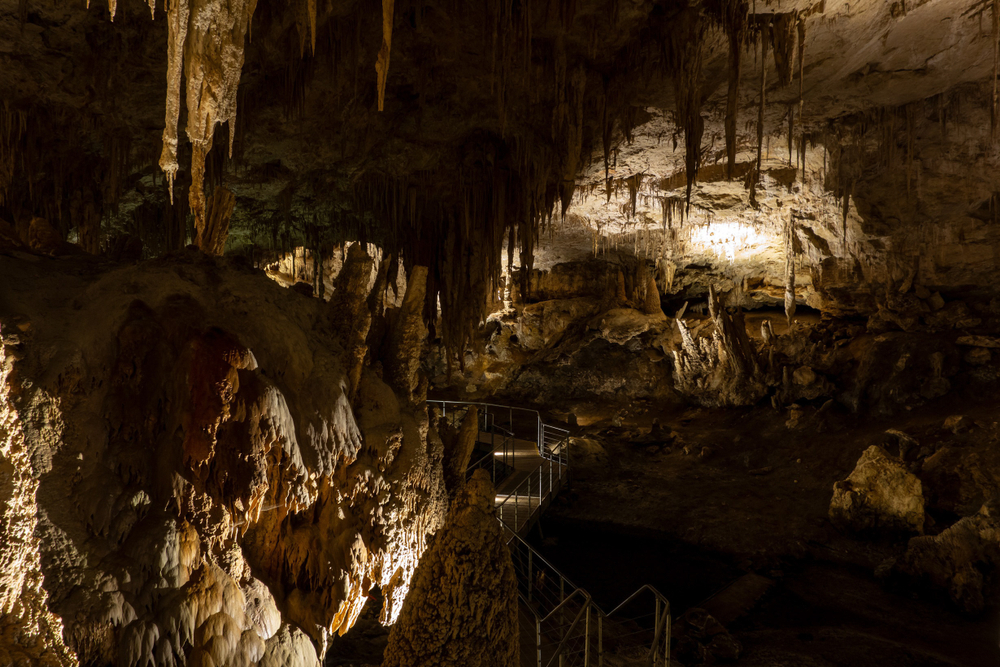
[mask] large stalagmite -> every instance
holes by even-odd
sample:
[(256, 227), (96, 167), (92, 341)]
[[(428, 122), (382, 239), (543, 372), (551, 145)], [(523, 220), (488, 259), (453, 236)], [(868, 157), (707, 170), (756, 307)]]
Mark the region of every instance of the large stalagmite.
[(494, 489), (486, 472), (479, 469), (453, 501), (447, 522), (417, 569), (412, 586), (413, 595), (405, 603), (398, 622), (392, 629), (382, 667), (508, 667), (517, 663), (518, 635), (516, 585), (513, 566), (505, 544), (503, 529), (493, 516)]

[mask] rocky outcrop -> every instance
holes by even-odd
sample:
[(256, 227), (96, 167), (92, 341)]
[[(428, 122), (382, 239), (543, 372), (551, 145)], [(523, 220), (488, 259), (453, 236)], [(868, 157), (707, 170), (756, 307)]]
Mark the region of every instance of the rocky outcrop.
[(985, 606), (1000, 603), (1000, 533), (1000, 501), (993, 499), (982, 506), (976, 514), (962, 519), (938, 535), (916, 537), (910, 540), (906, 553), (896, 562), (895, 571), (937, 592), (946, 594), (957, 607), (968, 612), (980, 612)]
[(902, 462), (892, 457), (880, 446), (872, 446), (863, 453), (855, 468), (846, 480), (838, 482), (834, 485), (829, 514), (831, 521), (839, 527), (856, 531), (923, 532), (925, 516), (923, 491), (920, 480), (906, 469)]
[[(23, 328), (16, 340), (16, 362), (5, 366), (7, 406), (22, 416), (11, 443), (23, 442), (24, 455), (9, 462), (26, 481), (17, 507), (37, 518), (41, 571), (26, 563), (23, 601), (35, 609), (48, 593), (48, 607), (64, 622), (66, 642), (82, 662), (115, 665), (317, 664), (330, 642), (350, 628), (375, 585), (383, 590), (383, 623), (395, 620), (427, 541), (443, 522), (446, 506), (441, 447), (428, 441), (427, 413), (402, 400), (370, 368), (360, 367), (355, 405), (348, 403), (350, 357), (343, 339), (330, 334), (328, 304), (282, 289), (261, 274), (190, 250), (163, 261), (108, 270), (90, 260), (9, 260), (0, 265), (0, 286), (22, 285), (21, 291), (2, 290), (8, 309), (0, 315), (5, 334), (14, 320)], [(41, 637), (59, 622), (36, 614), (19, 621), (21, 635)], [(18, 520), (4, 527), (2, 546), (24, 532)], [(18, 547), (18, 558), (32, 558), (32, 551)]]
[(622, 345), (650, 329), (651, 322), (661, 318), (652, 317), (632, 308), (614, 308), (594, 318), (590, 323), (590, 327), (597, 330), (601, 338), (618, 345)]
[(412, 583), (412, 596), (405, 602), (398, 621), (391, 631), (382, 667), (508, 667), (517, 663), (518, 638), (516, 582), (502, 527), (493, 516), (494, 490), (486, 471), (477, 471), (453, 502), (448, 519), (418, 567)]
[(43, 575), (38, 539), (36, 535), (36, 497), (38, 482), (12, 393), (15, 384), (10, 377), (17, 355), (15, 351), (20, 339), (17, 328), (11, 324), (0, 324), (0, 657), (0, 664), (17, 666), (66, 667), (78, 664), (76, 656), (64, 646), (62, 621), (48, 610), (48, 593), (43, 587)]

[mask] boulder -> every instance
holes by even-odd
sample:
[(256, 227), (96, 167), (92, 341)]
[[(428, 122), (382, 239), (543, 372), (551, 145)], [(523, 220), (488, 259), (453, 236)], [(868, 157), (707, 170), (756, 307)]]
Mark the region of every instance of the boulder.
[(1000, 497), (1000, 453), (992, 446), (968, 447), (949, 445), (939, 449), (923, 461), (919, 474), (928, 492), (927, 496), (930, 506), (962, 516), (973, 514), (990, 498)]
[(956, 343), (959, 345), (982, 348), (1000, 348), (1000, 338), (982, 335), (967, 335), (956, 338)]
[(835, 483), (829, 511), (830, 520), (839, 527), (856, 531), (879, 530), (922, 533), (925, 519), (923, 490), (920, 480), (906, 469), (899, 460), (891, 456), (879, 446), (872, 446), (863, 453), (854, 470), (846, 480)]
[(963, 518), (937, 536), (923, 536), (912, 538), (905, 553), (896, 563), (895, 572), (917, 581), (938, 592), (947, 593), (954, 604), (964, 611), (974, 613), (981, 611), (988, 605), (1000, 603), (1000, 579), (996, 574), (1000, 565), (1000, 499), (995, 498), (983, 505), (976, 514)]
[(28, 243), (31, 249), (41, 253), (50, 254), (55, 254), (61, 247), (63, 243), (63, 237), (46, 219), (36, 217), (31, 220), (28, 232)]
[(598, 476), (605, 475), (607, 471), (607, 465), (609, 460), (607, 450), (599, 441), (591, 438), (582, 438), (570, 437), (569, 442), (569, 453), (574, 465), (574, 476)]

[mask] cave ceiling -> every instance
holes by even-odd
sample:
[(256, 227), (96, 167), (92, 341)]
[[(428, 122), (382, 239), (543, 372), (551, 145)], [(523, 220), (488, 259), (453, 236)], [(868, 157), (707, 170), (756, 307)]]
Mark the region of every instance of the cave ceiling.
[[(697, 206), (707, 184), (725, 182), (746, 210), (759, 208), (753, 185), (777, 180), (771, 142), (788, 142), (787, 165), (840, 159), (847, 137), (890, 131), (895, 146), (913, 129), (913, 103), (945, 105), (960, 90), (988, 110), (997, 36), (992, 3), (972, 0), (758, 0), (748, 3), (731, 0), (491, 0), (482, 4), (456, 1), (205, 0), (86, 2), (1, 0), (0, 22), (0, 216), (11, 222), (40, 215), (93, 249), (109, 236), (123, 231), (142, 237), (148, 256), (182, 246), (219, 185), (236, 194), (229, 248), (271, 250), (361, 237), (402, 251), (408, 262), (440, 265), (448, 253), (489, 258), (481, 274), (462, 279), (466, 291), (499, 275), (499, 248), (513, 239), (529, 268), (537, 229), (566, 209), (586, 212), (589, 200), (629, 200), (629, 176), (654, 176), (659, 202), (684, 200), (698, 168), (702, 177), (692, 196)], [(171, 189), (162, 167), (172, 104), (179, 116), (176, 181)], [(865, 172), (858, 167), (845, 185), (842, 169), (823, 184), (835, 196), (858, 191)], [(168, 25), (186, 8), (191, 14), (186, 46)], [(177, 76), (180, 55), (186, 80), (206, 81), (194, 99)], [(430, 279), (446, 284), (449, 268), (439, 266)], [(203, 179), (194, 153), (206, 152)], [(766, 69), (761, 106), (761, 63)]]

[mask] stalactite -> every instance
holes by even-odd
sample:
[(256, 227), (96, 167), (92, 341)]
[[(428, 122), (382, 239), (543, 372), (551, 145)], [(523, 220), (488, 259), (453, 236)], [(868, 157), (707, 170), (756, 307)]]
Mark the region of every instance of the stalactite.
[(674, 86), (677, 108), (677, 122), (684, 130), (685, 145), (686, 195), (686, 206), (690, 208), (691, 195), (701, 161), (701, 142), (704, 131), (704, 120), (701, 115), (702, 96), (700, 82), (702, 59), (701, 47), (703, 26), (699, 15), (692, 11), (688, 11), (683, 14), (684, 27), (679, 29), (681, 36), (680, 41), (673, 56), (675, 73), (674, 78)]
[(725, 121), (727, 164), (726, 176), (728, 180), (732, 180), (736, 162), (736, 128), (739, 98), (739, 82), (741, 71), (741, 60), (745, 28), (745, 5), (744, 3), (743, 21), (728, 30), (729, 52), (729, 64), (727, 102)]
[(788, 121), (787, 144), (789, 165), (793, 167), (793, 145), (794, 129), (795, 109), (793, 105), (789, 105), (787, 115)]
[(774, 59), (779, 86), (786, 86), (792, 82), (792, 63), (795, 44), (795, 34), (796, 26), (799, 20), (797, 11), (792, 12), (775, 14), (775, 17), (770, 27), (770, 37), (773, 47)]
[(237, 97), (244, 56), (245, 39), (257, 0), (168, 0), (168, 53), (166, 123), (163, 135), (163, 148), (159, 163), (167, 177), (172, 202), (174, 181), (177, 170), (178, 128), (182, 72), (186, 72), (187, 135), (192, 144), (192, 183), (189, 193), (190, 206), (196, 221), (196, 229), (200, 233), (204, 230), (206, 204), (204, 190), (205, 157), (211, 149), (216, 124), (229, 123), (229, 154), (231, 158), (236, 130)]
[(806, 34), (805, 18), (801, 17), (798, 21), (797, 26), (798, 48), (799, 90), (798, 103), (799, 101), (799, 117), (802, 117), (804, 101), (803, 97), (804, 75), (804, 57)]
[(795, 224), (794, 214), (790, 214), (786, 224), (785, 235), (785, 254), (786, 260), (784, 306), (788, 326), (791, 327), (796, 308), (795, 281), (795, 257), (794, 246)]
[[(761, 50), (760, 66), (761, 70), (760, 87), (760, 97), (758, 110), (757, 133), (757, 147), (756, 166), (751, 172), (748, 179), (749, 198), (751, 206), (756, 209), (758, 205), (756, 194), (756, 189), (759, 182), (762, 163), (762, 154), (764, 135), (764, 119), (766, 84), (766, 58), (768, 39), (762, 36), (760, 40)], [(770, 26), (761, 26), (762, 31), (770, 30)]]
[(378, 111), (383, 112), (385, 88), (387, 79), (391, 49), (394, 9), (394, 0), (382, 0), (382, 11), (383, 15), (382, 26), (383, 35), (382, 44), (378, 54), (376, 63), (377, 79)]
[(991, 139), (996, 141), (998, 129), (1000, 129), (1000, 0), (993, 0), (991, 17), (992, 25), (993, 65), (991, 120)]

